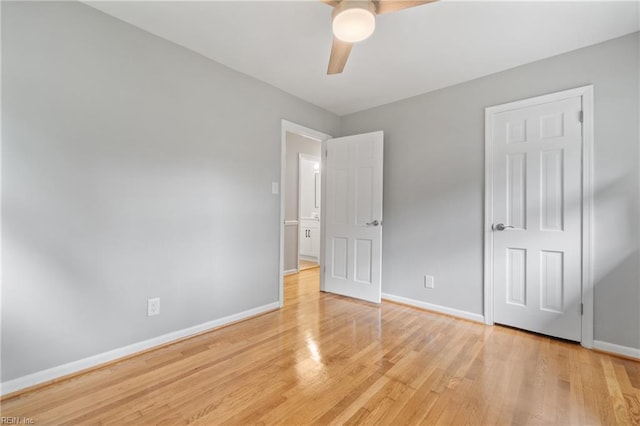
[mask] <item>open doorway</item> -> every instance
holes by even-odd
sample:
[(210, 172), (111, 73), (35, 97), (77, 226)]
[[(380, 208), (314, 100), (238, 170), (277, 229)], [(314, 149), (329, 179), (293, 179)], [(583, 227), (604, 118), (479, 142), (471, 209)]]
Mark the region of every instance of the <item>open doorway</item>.
[(282, 121), (281, 192), (280, 277), (280, 306), (284, 303), (283, 284), (285, 275), (292, 275), (311, 268), (319, 268), (322, 264), (322, 183), (322, 155), (323, 141), (328, 140), (331, 136), (284, 120)]
[(285, 200), (284, 267), (284, 275), (300, 272), (301, 268), (315, 267), (319, 266), (320, 238), (320, 164), (321, 142), (306, 136), (286, 131), (285, 180), (283, 187), (283, 195)]
[[(309, 155), (300, 151), (298, 155), (298, 167), (297, 184), (298, 194), (297, 198), (298, 204), (298, 220), (297, 271), (319, 267), (321, 225), (320, 224), (321, 191), (320, 148), (320, 142), (297, 135), (288, 133), (287, 142), (287, 159), (292, 153), (288, 152), (303, 149), (314, 152), (319, 155)], [(292, 204), (292, 200), (288, 200), (289, 196), (293, 196), (289, 179), (293, 173), (288, 168), (287, 175), (287, 181), (285, 197), (285, 205)], [(285, 240), (285, 254), (294, 248), (286, 245), (291, 244), (293, 240)]]

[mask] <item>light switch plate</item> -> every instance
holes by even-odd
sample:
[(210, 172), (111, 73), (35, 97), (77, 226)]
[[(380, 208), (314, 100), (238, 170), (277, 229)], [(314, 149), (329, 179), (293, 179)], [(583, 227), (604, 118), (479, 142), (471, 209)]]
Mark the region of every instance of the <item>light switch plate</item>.
[(272, 182), (272, 194), (277, 195), (279, 192), (279, 186), (278, 182)]
[(435, 281), (434, 277), (429, 275), (425, 275), (424, 278), (424, 287), (427, 288), (433, 289), (434, 287), (434, 281)]

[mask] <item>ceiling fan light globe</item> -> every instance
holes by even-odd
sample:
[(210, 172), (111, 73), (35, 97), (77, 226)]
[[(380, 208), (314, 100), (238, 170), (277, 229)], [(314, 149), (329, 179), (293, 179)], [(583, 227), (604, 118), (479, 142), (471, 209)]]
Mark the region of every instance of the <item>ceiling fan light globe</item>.
[(358, 8), (349, 8), (339, 12), (334, 16), (332, 26), (335, 37), (345, 42), (353, 43), (365, 40), (375, 31), (375, 14), (368, 9)]

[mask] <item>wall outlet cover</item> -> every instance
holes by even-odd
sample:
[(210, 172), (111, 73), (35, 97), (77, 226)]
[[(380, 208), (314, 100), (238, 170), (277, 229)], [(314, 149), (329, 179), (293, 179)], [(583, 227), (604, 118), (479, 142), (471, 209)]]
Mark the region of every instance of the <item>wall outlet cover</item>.
[(148, 299), (147, 308), (147, 316), (152, 316), (159, 315), (160, 311), (160, 298), (151, 298), (153, 299)]

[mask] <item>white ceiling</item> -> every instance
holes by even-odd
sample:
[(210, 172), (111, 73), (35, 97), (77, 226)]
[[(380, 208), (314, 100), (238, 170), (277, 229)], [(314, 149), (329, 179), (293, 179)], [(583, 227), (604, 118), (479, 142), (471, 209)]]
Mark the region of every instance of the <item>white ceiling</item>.
[(199, 53), (231, 68), (259, 79), (307, 101), (340, 115), (347, 114), (459, 83), (640, 30), (639, 1), (615, 2), (607, 1), (535, 2), (442, 1), (376, 17), (378, 26), (372, 37), (354, 47), (343, 74), (327, 76), (326, 71), (332, 38), (330, 24), (332, 8), (318, 1), (235, 1), (142, 1), (89, 2), (92, 6), (122, 20)]

